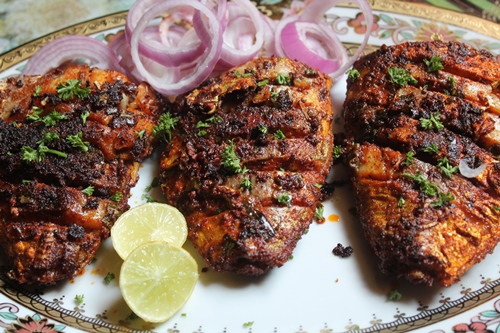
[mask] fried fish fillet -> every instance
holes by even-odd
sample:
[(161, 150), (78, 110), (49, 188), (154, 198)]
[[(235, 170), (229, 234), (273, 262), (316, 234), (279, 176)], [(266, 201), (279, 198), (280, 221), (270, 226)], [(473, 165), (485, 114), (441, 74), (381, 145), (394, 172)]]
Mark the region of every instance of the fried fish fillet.
[(136, 85), (120, 73), (83, 66), (68, 66), (40, 76), (10, 77), (0, 85), (0, 235), (9, 270), (7, 275), (21, 283), (52, 284), (60, 280), (76, 277), (94, 256), (102, 241), (109, 236), (110, 229), (117, 217), (127, 209), (131, 188), (137, 181), (140, 162), (151, 153), (158, 140), (153, 135), (153, 129), (163, 111), (163, 100), (146, 83)]
[(179, 208), (186, 216), (190, 239), (210, 267), (219, 272), (226, 271), (252, 275), (259, 275), (288, 261), (298, 241), (310, 225), (322, 193), (320, 188), (329, 172), (332, 162), (333, 139), (332, 126), (333, 114), (330, 97), (331, 81), (329, 77), (300, 63), (284, 58), (273, 57), (256, 59), (207, 81), (198, 88), (178, 98), (171, 108), (172, 120), (176, 125), (171, 138), (162, 155), (160, 179), (167, 202)]
[(500, 165), (498, 161), (500, 130), (498, 119), (500, 111), (500, 65), (490, 53), (456, 42), (439, 42), (415, 42), (383, 47), (357, 61), (352, 68), (357, 75), (349, 77), (345, 103), (346, 161), (351, 171), (358, 213), (367, 239), (379, 259), (381, 270), (391, 276), (404, 277), (416, 284), (449, 286), (457, 282), (466, 271), (492, 251), (500, 239)]

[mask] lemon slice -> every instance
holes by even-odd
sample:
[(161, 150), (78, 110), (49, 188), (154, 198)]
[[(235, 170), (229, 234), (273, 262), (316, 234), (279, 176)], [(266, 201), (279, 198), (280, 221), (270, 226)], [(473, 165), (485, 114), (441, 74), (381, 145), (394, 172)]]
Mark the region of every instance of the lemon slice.
[(144, 244), (132, 251), (122, 264), (120, 274), (119, 285), (123, 298), (132, 311), (143, 320), (156, 323), (163, 322), (171, 317), (186, 303), (193, 291), (199, 276), (197, 263), (189, 252), (180, 247), (164, 242), (157, 241)]
[(159, 203), (146, 203), (128, 210), (119, 217), (111, 230), (112, 243), (115, 250), (122, 259), (126, 259), (127, 257), (134, 249), (143, 244), (152, 241), (165, 241), (181, 247), (187, 239), (187, 227), (185, 218), (176, 208), (167, 204)]

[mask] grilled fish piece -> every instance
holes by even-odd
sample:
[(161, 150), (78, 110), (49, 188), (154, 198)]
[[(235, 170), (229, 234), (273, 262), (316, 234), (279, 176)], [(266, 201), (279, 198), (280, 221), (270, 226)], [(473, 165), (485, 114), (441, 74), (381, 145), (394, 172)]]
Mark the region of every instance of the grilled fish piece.
[(500, 239), (500, 171), (500, 165), (496, 157), (500, 147), (500, 128), (498, 118), (500, 111), (500, 65), (489, 52), (476, 50), (464, 44), (452, 42), (416, 42), (384, 47), (360, 59), (353, 65), (360, 77), (348, 79), (345, 103), (346, 162), (350, 167), (358, 214), (367, 240), (380, 260), (380, 269), (391, 276), (404, 277), (416, 284), (449, 286), (457, 282), (466, 271), (492, 251)]
[(311, 222), (322, 193), (319, 185), (323, 185), (332, 163), (333, 136), (332, 131), (333, 113), (330, 98), (331, 79), (300, 63), (283, 58), (272, 57), (256, 59), (207, 81), (198, 88), (178, 98), (172, 106), (172, 118), (179, 120), (162, 155), (160, 176), (162, 189), (169, 203), (179, 208), (186, 216), (190, 239), (210, 267), (219, 272), (227, 271), (250, 275), (259, 275), (288, 261), (298, 241)]
[(119, 215), (129, 208), (130, 189), (137, 183), (140, 162), (151, 153), (158, 141), (152, 133), (164, 108), (163, 100), (145, 82), (137, 86), (120, 73), (83, 66), (68, 66), (40, 76), (11, 77), (0, 84), (0, 219), (0, 235), (9, 268), (8, 276), (22, 283), (53, 284), (60, 280), (76, 277), (94, 256), (102, 241), (109, 236), (110, 228)]

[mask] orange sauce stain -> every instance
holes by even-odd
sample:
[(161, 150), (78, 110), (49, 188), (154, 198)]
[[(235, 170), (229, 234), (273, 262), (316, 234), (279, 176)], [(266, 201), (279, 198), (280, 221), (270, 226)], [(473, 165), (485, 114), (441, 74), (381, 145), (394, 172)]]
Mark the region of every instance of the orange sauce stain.
[(332, 214), (328, 216), (328, 221), (333, 222), (339, 222), (339, 216), (335, 214)]

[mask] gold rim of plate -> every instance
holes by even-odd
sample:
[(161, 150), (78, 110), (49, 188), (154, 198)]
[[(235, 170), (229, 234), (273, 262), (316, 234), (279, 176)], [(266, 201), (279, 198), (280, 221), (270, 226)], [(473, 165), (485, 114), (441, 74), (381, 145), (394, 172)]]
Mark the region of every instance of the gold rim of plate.
[[(405, 15), (456, 26), (494, 38), (500, 37), (500, 25), (481, 18), (424, 4), (390, 0), (368, 0), (373, 10), (388, 13)], [(17, 285), (0, 277), (0, 292), (15, 302), (40, 313), (47, 317), (84, 331), (117, 332), (130, 332), (134, 330), (100, 321), (97, 324), (95, 319), (69, 311), (60, 311), (51, 307), (47, 301)], [(500, 280), (485, 283), (484, 287), (469, 294), (460, 300), (459, 304), (446, 307), (441, 307), (413, 316), (411, 322), (407, 321), (387, 323), (364, 329), (361, 331), (396, 332), (405, 332), (430, 325), (464, 312), (493, 299), (500, 294)], [(125, 11), (70, 26), (27, 43), (12, 50), (0, 55), (0, 72), (8, 69), (31, 57), (42, 46), (59, 37), (67, 35), (89, 35), (124, 26), (127, 18), (127, 11)], [(352, 7), (346, 3), (345, 7)]]

